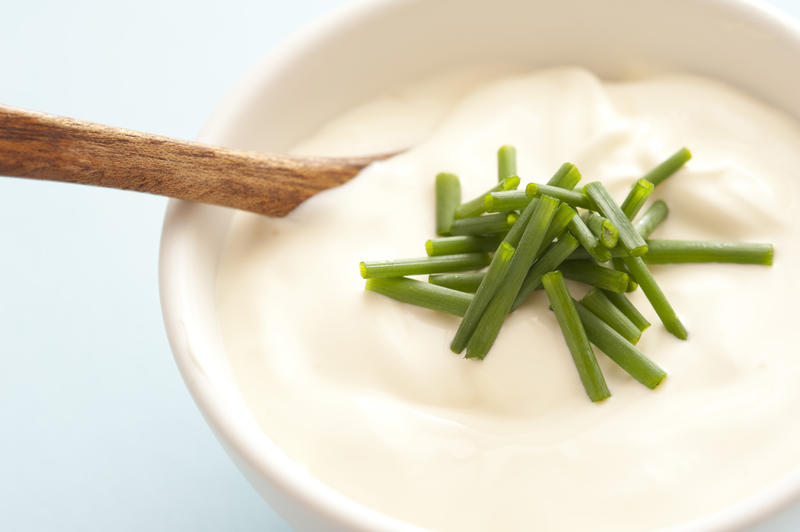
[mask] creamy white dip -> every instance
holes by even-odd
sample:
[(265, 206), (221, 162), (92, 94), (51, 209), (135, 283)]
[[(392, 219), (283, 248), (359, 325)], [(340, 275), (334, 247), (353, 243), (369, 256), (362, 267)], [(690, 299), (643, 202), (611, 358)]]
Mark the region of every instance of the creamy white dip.
[[(800, 217), (797, 213), (800, 129), (795, 121), (738, 91), (714, 81), (683, 75), (609, 84), (580, 69), (565, 68), (478, 84), (463, 77), (423, 85), (376, 101), (340, 116), (295, 150), (299, 153), (334, 155), (376, 151), (416, 142), (416, 147), (391, 160), (371, 166), (349, 184), (314, 197), (283, 220), (236, 213), (219, 271), (218, 306), (229, 360), (246, 401), (265, 432), (294, 460), (322, 481), (360, 503), (418, 525), (446, 531), (640, 531), (674, 524), (714, 512), (762, 489), (800, 464), (800, 333), (796, 311), (800, 297)], [(434, 235), (434, 174), (444, 170), (460, 175), (466, 200), (496, 182), (495, 151), (503, 143), (517, 146), (522, 181), (545, 182), (564, 160), (576, 163), (586, 182), (601, 179), (620, 200), (634, 180), (681, 146), (689, 146), (695, 158), (653, 193), (670, 205), (670, 216), (653, 237), (774, 242), (776, 250), (774, 268), (736, 265), (668, 265), (651, 268), (690, 333), (685, 343), (667, 333), (639, 290), (632, 298), (653, 324), (638, 346), (670, 375), (656, 392), (645, 388), (597, 353), (613, 397), (600, 405), (588, 401), (553, 315), (540, 291), (508, 319), (486, 361), (462, 360), (447, 349), (459, 320), (363, 291), (358, 261), (424, 256), (424, 241)]]

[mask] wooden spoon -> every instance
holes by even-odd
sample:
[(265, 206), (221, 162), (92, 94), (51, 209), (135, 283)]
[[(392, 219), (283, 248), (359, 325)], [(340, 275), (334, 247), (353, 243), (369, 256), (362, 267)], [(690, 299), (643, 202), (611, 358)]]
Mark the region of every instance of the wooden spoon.
[(373, 161), (385, 159), (395, 154), (349, 158), (294, 157), (235, 150), (183, 141), (62, 117), (27, 111), (0, 105), (0, 175), (69, 182), (145, 192), (176, 198), (236, 208), (270, 216), (284, 216), (305, 200), (317, 193), (344, 183)]

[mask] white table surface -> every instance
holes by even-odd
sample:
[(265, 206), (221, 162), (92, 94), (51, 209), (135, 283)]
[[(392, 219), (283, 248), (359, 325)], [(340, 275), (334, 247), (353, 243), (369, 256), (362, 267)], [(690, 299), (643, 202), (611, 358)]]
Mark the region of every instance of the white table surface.
[[(2, 178), (0, 184), (0, 299), (0, 530), (27, 531), (290, 531), (288, 525), (253, 491), (220, 448), (192, 401), (173, 362), (162, 325), (157, 288), (157, 253), (165, 199), (111, 190)], [(0, 12), (0, 102), (180, 138), (193, 138), (224, 92), (266, 52), (304, 24), (343, 2), (339, 0), (228, 0), (224, 2), (145, 0), (135, 2), (8, 0)], [(800, 531), (799, 504), (752, 532)], [(800, 17), (800, 1), (774, 0), (774, 4)]]

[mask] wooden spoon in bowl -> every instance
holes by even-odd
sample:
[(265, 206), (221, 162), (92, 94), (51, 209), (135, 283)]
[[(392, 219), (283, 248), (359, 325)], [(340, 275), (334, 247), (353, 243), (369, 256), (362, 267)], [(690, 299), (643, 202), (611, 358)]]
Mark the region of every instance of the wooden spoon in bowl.
[(293, 157), (234, 150), (178, 140), (62, 117), (27, 111), (0, 105), (0, 175), (77, 183), (145, 192), (176, 198), (230, 207), (271, 216), (284, 216), (305, 200), (317, 193), (344, 183), (373, 161), (385, 159), (395, 154), (348, 158)]

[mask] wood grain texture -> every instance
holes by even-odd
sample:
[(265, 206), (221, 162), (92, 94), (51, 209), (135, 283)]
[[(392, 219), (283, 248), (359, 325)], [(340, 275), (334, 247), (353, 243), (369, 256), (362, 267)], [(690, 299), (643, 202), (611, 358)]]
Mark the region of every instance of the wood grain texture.
[(68, 118), (27, 111), (0, 105), (0, 175), (77, 183), (144, 192), (187, 200), (225, 206), (272, 216), (284, 216), (305, 200), (317, 193), (348, 181), (369, 163), (392, 155), (352, 158), (318, 158), (294, 157), (233, 150), (177, 140)]

